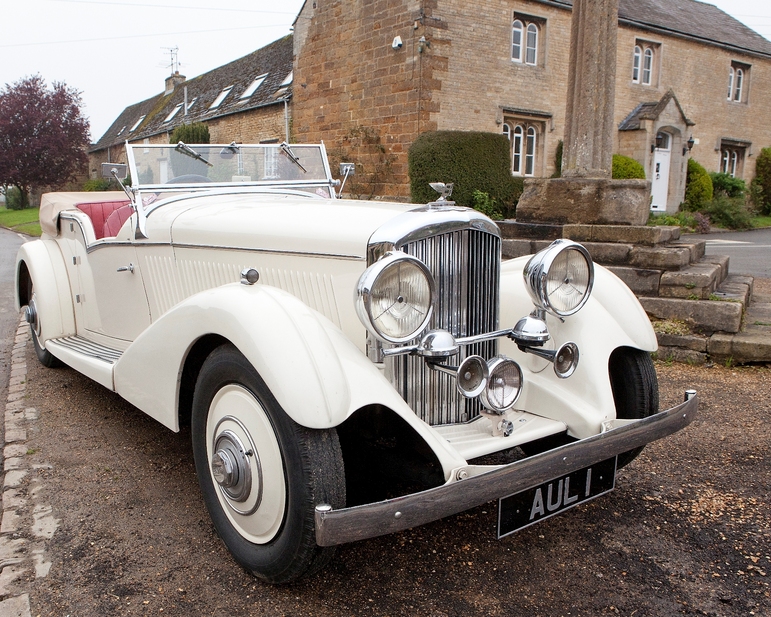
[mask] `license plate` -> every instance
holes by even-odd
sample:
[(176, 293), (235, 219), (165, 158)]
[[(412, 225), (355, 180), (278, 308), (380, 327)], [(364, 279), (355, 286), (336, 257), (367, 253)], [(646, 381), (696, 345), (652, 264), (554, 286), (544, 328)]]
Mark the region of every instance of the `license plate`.
[(499, 539), (557, 514), (613, 490), (615, 485), (616, 457), (606, 460), (521, 492), (499, 499), (498, 534)]

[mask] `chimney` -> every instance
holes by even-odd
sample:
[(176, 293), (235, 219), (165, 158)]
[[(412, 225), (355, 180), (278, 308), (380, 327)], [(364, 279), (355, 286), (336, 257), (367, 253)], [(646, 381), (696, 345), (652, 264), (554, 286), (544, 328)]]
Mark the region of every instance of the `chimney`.
[(180, 75), (179, 71), (175, 71), (172, 75), (166, 78), (165, 83), (165, 95), (172, 93), (178, 85), (183, 83), (186, 81), (186, 77), (184, 75)]

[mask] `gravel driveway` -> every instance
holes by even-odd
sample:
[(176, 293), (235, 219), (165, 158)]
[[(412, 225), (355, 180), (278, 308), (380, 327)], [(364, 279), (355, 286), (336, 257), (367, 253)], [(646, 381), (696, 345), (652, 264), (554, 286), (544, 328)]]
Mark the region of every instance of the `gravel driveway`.
[(27, 581), (33, 616), (180, 615), (338, 616), (342, 615), (505, 616), (618, 615), (637, 616), (705, 615), (726, 616), (771, 615), (771, 478), (768, 449), (771, 438), (771, 369), (657, 364), (663, 409), (682, 400), (684, 389), (696, 387), (702, 402), (698, 419), (683, 432), (649, 446), (637, 460), (619, 473), (615, 492), (500, 541), (495, 538), (496, 507), (493, 503), (418, 529), (341, 547), (331, 566), (313, 578), (291, 586), (271, 587), (257, 582), (237, 566), (215, 534), (200, 497), (194, 471), (188, 430), (176, 435), (94, 383), (67, 368), (50, 370), (39, 367), (29, 345), (27, 397), (41, 415), (27, 442), (59, 524), (46, 552), (52, 566), (47, 577)]

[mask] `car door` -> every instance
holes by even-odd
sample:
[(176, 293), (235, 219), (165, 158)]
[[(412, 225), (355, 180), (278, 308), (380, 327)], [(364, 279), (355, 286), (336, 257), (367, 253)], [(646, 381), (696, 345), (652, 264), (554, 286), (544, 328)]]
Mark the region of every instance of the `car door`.
[(89, 228), (92, 223), (87, 215), (77, 212), (68, 212), (61, 226), (62, 248), (65, 254), (75, 310), (77, 334), (86, 338), (109, 345), (110, 341), (101, 337), (131, 342), (150, 325), (150, 318), (147, 300), (134, 244), (129, 238), (119, 236), (97, 239)]

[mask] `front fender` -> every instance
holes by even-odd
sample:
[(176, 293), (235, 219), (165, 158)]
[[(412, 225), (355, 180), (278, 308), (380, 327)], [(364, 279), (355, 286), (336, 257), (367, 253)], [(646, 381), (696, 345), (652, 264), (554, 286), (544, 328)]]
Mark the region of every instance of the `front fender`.
[(28, 303), (26, 283), (24, 271), (25, 267), (34, 287), (41, 330), (39, 338), (43, 347), (46, 340), (75, 334), (75, 319), (69, 283), (69, 279), (64, 258), (57, 243), (52, 240), (35, 240), (22, 245), (17, 254), (15, 276), (15, 301), (17, 310)]
[[(320, 429), (338, 426), (357, 409), (370, 404), (385, 405), (400, 415), (424, 437), (428, 437), (428, 427), (417, 418), (376, 367), (333, 323), (289, 293), (267, 285), (246, 286), (236, 283), (201, 292), (177, 305), (155, 322), (131, 344), (116, 364), (114, 371), (116, 391), (130, 402), (173, 430), (178, 430), (177, 406), (181, 371), (187, 354), (197, 340), (206, 335), (218, 335), (234, 344), (256, 369), (281, 406), (294, 421), (306, 427)], [(454, 457), (446, 447), (444, 456)]]
[[(507, 339), (501, 339), (499, 351), (517, 361), (524, 371), (524, 387), (517, 406), (530, 412), (564, 422), (569, 428), (569, 434), (579, 438), (585, 438), (601, 431), (603, 422), (615, 419), (616, 413), (609, 375), (608, 364), (611, 353), (618, 347), (631, 347), (651, 352), (657, 349), (656, 337), (648, 318), (635, 296), (623, 282), (602, 266), (595, 265), (595, 281), (591, 297), (578, 313), (564, 318), (564, 322), (549, 314), (546, 319), (551, 338), (544, 347), (554, 349), (568, 341), (576, 342), (581, 358), (575, 373), (565, 380), (556, 377), (550, 362), (519, 350), (513, 342)], [(533, 305), (525, 286), (522, 270), (529, 257), (507, 261), (502, 268), (501, 303), (501, 327), (513, 327), (519, 319), (533, 311)]]

